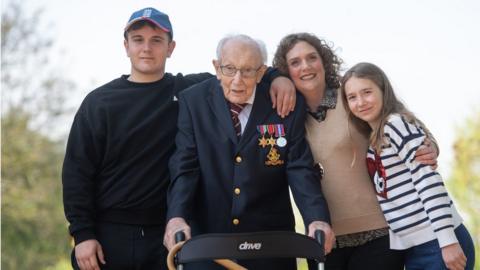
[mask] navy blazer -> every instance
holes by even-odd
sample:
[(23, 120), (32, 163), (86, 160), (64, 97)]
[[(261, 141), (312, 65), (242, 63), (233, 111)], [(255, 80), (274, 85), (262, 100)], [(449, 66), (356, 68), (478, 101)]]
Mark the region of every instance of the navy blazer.
[[(296, 109), (283, 120), (272, 107), (268, 91), (269, 85), (262, 83), (257, 85), (255, 98), (245, 131), (238, 141), (220, 82), (213, 77), (182, 92), (179, 97), (178, 132), (176, 138), (176, 150), (170, 161), (171, 182), (168, 195), (168, 213), (167, 220), (174, 217), (184, 217), (192, 228), (192, 232), (207, 233), (243, 232), (278, 230), (294, 230), (295, 223), (289, 193), (289, 186), (306, 225), (315, 220), (329, 222), (329, 214), (326, 201), (322, 193), (318, 173), (314, 170), (312, 155), (304, 135), (305, 107), (303, 97), (297, 96)], [(277, 165), (266, 165), (271, 146), (261, 147), (258, 140), (262, 137), (257, 125), (283, 124), (287, 144), (283, 147), (274, 145), (284, 163)]]

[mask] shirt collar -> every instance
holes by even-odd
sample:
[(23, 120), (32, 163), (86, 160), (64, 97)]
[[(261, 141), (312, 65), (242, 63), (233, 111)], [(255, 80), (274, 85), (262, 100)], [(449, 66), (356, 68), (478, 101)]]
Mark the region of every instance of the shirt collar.
[(333, 109), (336, 107), (337, 99), (337, 89), (330, 88), (326, 88), (324, 96), (321, 101), (320, 105), (317, 107), (316, 111), (311, 111), (307, 108), (308, 113), (313, 117), (319, 122), (321, 122), (325, 120), (327, 112), (329, 109)]

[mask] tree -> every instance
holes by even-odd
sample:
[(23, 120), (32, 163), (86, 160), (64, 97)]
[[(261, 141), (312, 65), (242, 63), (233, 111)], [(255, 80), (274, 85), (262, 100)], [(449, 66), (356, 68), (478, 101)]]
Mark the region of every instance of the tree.
[(2, 114), (11, 110), (22, 109), (31, 115), (29, 125), (40, 131), (48, 133), (69, 110), (65, 104), (66, 97), (74, 88), (74, 84), (69, 80), (63, 78), (60, 70), (49, 67), (49, 62), (53, 40), (49, 35), (52, 27), (43, 24), (41, 20), (42, 10), (38, 9), (28, 13), (23, 6), (29, 1), (7, 1), (6, 8), (2, 8), (1, 41), (1, 61), (2, 71), (1, 76), (2, 90)]
[(50, 29), (42, 28), (41, 11), (37, 10), (28, 13), (25, 7), (26, 1), (6, 2), (2, 9), (1, 38), (2, 92), (2, 157), (1, 161), (2, 193), (2, 246), (1, 269), (43, 269), (54, 266), (61, 260), (66, 260), (70, 251), (70, 238), (67, 231), (67, 224), (63, 215), (62, 198), (60, 175), (64, 144), (63, 140), (51, 137), (51, 132), (69, 111), (64, 102), (70, 91), (74, 90), (74, 84), (60, 76), (61, 72), (49, 68), (49, 58), (53, 42), (49, 35)]
[(27, 126), (31, 120), (29, 113), (19, 110), (15, 110), (2, 117), (2, 269), (41, 269), (56, 263), (69, 252), (69, 239), (61, 201), (61, 187), (59, 177), (61, 162), (63, 154), (63, 144), (54, 141)]
[[(476, 261), (478, 262), (480, 258), (480, 250), (477, 248), (480, 247), (480, 111), (475, 113), (469, 118), (465, 122), (464, 126), (459, 129), (457, 133), (454, 145), (454, 159), (452, 175), (447, 184), (449, 189), (452, 193), (455, 201), (458, 205), (463, 214), (467, 215), (465, 218), (467, 226), (473, 238), (476, 248)], [(480, 269), (480, 264), (477, 264), (476, 269)]]

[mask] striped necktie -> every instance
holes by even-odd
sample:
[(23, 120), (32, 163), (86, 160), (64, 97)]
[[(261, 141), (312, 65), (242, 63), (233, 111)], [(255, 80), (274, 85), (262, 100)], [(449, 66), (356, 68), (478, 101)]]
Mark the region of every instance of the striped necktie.
[(239, 116), (240, 113), (247, 104), (237, 104), (229, 102), (230, 110), (231, 115), (234, 127), (237, 137), (240, 137), (241, 135), (241, 124), (238, 116)]

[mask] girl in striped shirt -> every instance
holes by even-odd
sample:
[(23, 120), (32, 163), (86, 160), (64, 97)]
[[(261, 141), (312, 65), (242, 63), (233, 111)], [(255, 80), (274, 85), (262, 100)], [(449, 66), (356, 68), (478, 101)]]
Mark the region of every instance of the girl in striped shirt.
[(473, 242), (444, 186), (441, 176), (428, 165), (422, 165), (414, 159), (416, 150), (426, 138), (424, 125), (397, 99), (388, 78), (381, 69), (371, 63), (359, 63), (346, 72), (342, 80), (342, 97), (347, 104), (346, 109), (353, 122), (370, 137), (370, 145), (367, 155), (367, 163), (369, 172), (372, 177), (378, 200), (389, 226), (390, 248), (400, 250), (406, 250), (406, 270), (419, 269), (473, 269), (474, 261), (474, 249)]

